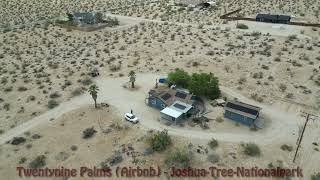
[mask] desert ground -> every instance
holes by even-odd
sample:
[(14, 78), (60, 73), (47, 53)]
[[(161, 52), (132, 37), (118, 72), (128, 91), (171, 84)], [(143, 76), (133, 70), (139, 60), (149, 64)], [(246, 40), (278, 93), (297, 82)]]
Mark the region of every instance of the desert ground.
[[(296, 163), (292, 163), (294, 151), (284, 151), (280, 147), (285, 144), (295, 148), (297, 138), (305, 119), (303, 111), (319, 115), (320, 103), (320, 28), (241, 21), (236, 22), (221, 20), (218, 16), (242, 7), (241, 16), (254, 17), (257, 12), (289, 14), (293, 16), (293, 21), (319, 23), (319, 1), (299, 0), (278, 1), (274, 0), (266, 1), (261, 0), (219, 1), (216, 7), (209, 10), (193, 11), (171, 6), (168, 0), (155, 1), (107, 0), (77, 2), (73, 1), (13, 1), (5, 0), (0, 2), (0, 143), (0, 174), (7, 179), (19, 179), (14, 168), (20, 164), (27, 166), (36, 156), (46, 155), (48, 167), (64, 166), (97, 165), (107, 158), (123, 144), (130, 144), (141, 154), (147, 147), (151, 129), (155, 132), (167, 129), (175, 144), (164, 153), (158, 153), (138, 157), (147, 166), (157, 164), (164, 167), (164, 160), (168, 153), (177, 148), (185, 148), (191, 143), (194, 147), (201, 146), (209, 149), (209, 153), (197, 153), (196, 148), (191, 150), (195, 155), (193, 166), (204, 166), (213, 165), (207, 159), (208, 154), (216, 153), (220, 158), (218, 164), (224, 167), (230, 167), (258, 165), (262, 167), (281, 162), (284, 167), (302, 166), (306, 180), (319, 171), (319, 149), (313, 143), (320, 144), (319, 129), (319, 118), (309, 122)], [(186, 123), (180, 126), (169, 126), (159, 120), (159, 111), (145, 105), (144, 100), (157, 78), (177, 69), (182, 68), (190, 73), (203, 72), (212, 72), (218, 77), (223, 96), (233, 97), (263, 108), (264, 128), (254, 131), (223, 118), (223, 108), (210, 107), (209, 100), (207, 107), (210, 112), (206, 116), (211, 119), (208, 131)], [(59, 27), (51, 20), (76, 11), (100, 11), (106, 15), (118, 18), (120, 25), (116, 27), (109, 27), (91, 32), (86, 32)], [(94, 109), (92, 99), (87, 91), (90, 84), (97, 84), (99, 88), (98, 101), (110, 104), (109, 108)], [(248, 157), (242, 153), (241, 143), (255, 142), (262, 151), (261, 157)], [(131, 109), (143, 120), (135, 126), (123, 121), (122, 115)], [(129, 81), (128, 74), (133, 69), (137, 74), (137, 90), (130, 90), (123, 86)], [(97, 132), (94, 137), (88, 140), (81, 138), (83, 129), (94, 127)], [(26, 137), (28, 141), (21, 145), (15, 146), (7, 142), (18, 136)], [(207, 145), (211, 138), (219, 140), (219, 147), (212, 150)], [(132, 157), (125, 157), (121, 165), (131, 165)], [(99, 78), (93, 78), (89, 75), (96, 68), (100, 73)], [(249, 29), (239, 29), (235, 27), (240, 23), (247, 25)], [(111, 128), (111, 133), (104, 133), (103, 128)], [(41, 138), (32, 138), (32, 134), (39, 134)], [(75, 145), (77, 150), (71, 150), (71, 145)], [(117, 129), (114, 124), (120, 124), (121, 128)]]

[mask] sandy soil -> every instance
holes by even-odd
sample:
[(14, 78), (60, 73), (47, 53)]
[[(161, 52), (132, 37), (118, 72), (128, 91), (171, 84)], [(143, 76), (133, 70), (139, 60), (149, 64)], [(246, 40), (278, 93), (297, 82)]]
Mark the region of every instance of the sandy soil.
[[(314, 0), (284, 1), (271, 0), (267, 1), (245, 0), (237, 1), (226, 0), (218, 3), (217, 7), (206, 11), (191, 11), (171, 6), (168, 0), (153, 2), (147, 1), (134, 3), (130, 0), (112, 1), (99, 0), (97, 1), (87, 0), (80, 3), (73, 1), (11, 1), (5, 0), (0, 2), (0, 138), (1, 144), (24, 132), (37, 130), (45, 135), (33, 153), (6, 144), (1, 146), (1, 158), (6, 160), (1, 165), (1, 174), (15, 180), (12, 169), (7, 172), (6, 163), (14, 167), (21, 157), (29, 154), (33, 157), (46, 151), (47, 141), (58, 144), (54, 139), (69, 135), (73, 142), (84, 143), (79, 138), (83, 128), (92, 125), (85, 122), (78, 124), (74, 132), (64, 132), (58, 123), (77, 121), (79, 110), (93, 102), (86, 92), (89, 85), (96, 82), (100, 88), (99, 101), (110, 103), (118, 117), (132, 108), (142, 120), (139, 130), (145, 132), (150, 129), (160, 130), (166, 127), (182, 147), (189, 142), (198, 142), (205, 146), (213, 136), (223, 143), (218, 151), (223, 158), (223, 164), (227, 166), (231, 164), (240, 165), (244, 161), (249, 164), (267, 165), (271, 161), (282, 160), (287, 166), (293, 166), (291, 162), (293, 152), (283, 152), (279, 147), (285, 143), (294, 147), (299, 130), (304, 122), (300, 111), (307, 111), (318, 115), (320, 107), (320, 38), (320, 28), (268, 24), (242, 21), (236, 22), (221, 21), (218, 17), (223, 13), (242, 7), (240, 15), (253, 17), (258, 12), (289, 14), (295, 16), (292, 20), (319, 23), (319, 1)], [(193, 127), (186, 124), (182, 127), (167, 126), (158, 120), (159, 112), (144, 105), (144, 100), (148, 91), (158, 76), (166, 74), (176, 68), (182, 68), (189, 72), (212, 72), (218, 77), (225, 96), (230, 96), (263, 107), (265, 128), (255, 132), (226, 120), (221, 123), (210, 121), (210, 129), (204, 132), (199, 126)], [(84, 32), (60, 28), (51, 23), (46, 23), (46, 19), (54, 19), (70, 11), (90, 11), (95, 10), (119, 18), (120, 26), (113, 28), (107, 28), (92, 32)], [(308, 177), (314, 173), (319, 172), (319, 152), (315, 150), (314, 142), (319, 143), (319, 125), (316, 121), (309, 124), (298, 158), (298, 165), (304, 167)], [(255, 159), (247, 159), (238, 147), (241, 141), (253, 141), (263, 148), (263, 157)], [(138, 74), (137, 83), (140, 88), (134, 92), (122, 87), (128, 80), (127, 73), (132, 69)], [(52, 150), (49, 165), (56, 165), (53, 156), (61, 151), (66, 151), (69, 147), (63, 146)], [(221, 116), (222, 110), (218, 108), (212, 108), (212, 113), (206, 114), (210, 118), (215, 119)], [(102, 76), (94, 80), (89, 74), (96, 68)], [(246, 24), (250, 29), (242, 30), (236, 28), (237, 23)], [(237, 153), (240, 159), (232, 160), (227, 153)], [(55, 136), (54, 126), (63, 132), (60, 137)], [(138, 137), (136, 133), (130, 131), (128, 137)], [(9, 30), (12, 25), (25, 28)], [(110, 147), (110, 142), (106, 142), (106, 147)], [(77, 159), (85, 153), (81, 151)], [(93, 114), (90, 108), (86, 113)], [(29, 136), (28, 142), (33, 143)], [(99, 146), (97, 142), (92, 147)], [(126, 142), (133, 142), (128, 138)]]

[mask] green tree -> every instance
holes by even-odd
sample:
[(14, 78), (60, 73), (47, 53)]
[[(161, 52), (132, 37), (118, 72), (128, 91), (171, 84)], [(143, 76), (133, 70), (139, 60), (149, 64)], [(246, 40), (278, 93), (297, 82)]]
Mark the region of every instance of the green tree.
[(176, 84), (178, 86), (185, 88), (187, 88), (189, 84), (190, 80), (190, 75), (182, 69), (176, 69), (175, 72), (172, 72), (168, 74), (168, 82), (170, 82)]
[(91, 85), (89, 88), (88, 92), (90, 93), (93, 99), (95, 104), (95, 108), (97, 108), (97, 102), (96, 104), (97, 98), (97, 96), (99, 89), (97, 85)]
[(104, 22), (103, 18), (103, 14), (101, 12), (97, 12), (99, 13), (96, 13), (96, 19), (97, 23), (103, 23)]
[(191, 76), (190, 84), (189, 82), (189, 88), (190, 92), (191, 92), (198, 96), (205, 96), (209, 98), (214, 99), (218, 98), (220, 95), (219, 83), (218, 78), (213, 75), (215, 74), (209, 73), (204, 73), (198, 74), (196, 73)]
[(131, 87), (132, 88), (134, 88), (134, 84), (136, 79), (136, 73), (132, 70), (130, 71), (128, 76), (130, 77)]
[(68, 21), (73, 21), (74, 16), (72, 15), (74, 14), (68, 13), (67, 14)]

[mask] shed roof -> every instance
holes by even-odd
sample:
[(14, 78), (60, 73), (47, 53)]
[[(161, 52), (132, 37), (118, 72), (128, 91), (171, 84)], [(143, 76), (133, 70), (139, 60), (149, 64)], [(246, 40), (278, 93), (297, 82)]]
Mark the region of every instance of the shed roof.
[(239, 114), (247, 117), (255, 119), (259, 113), (259, 111), (262, 109), (259, 107), (255, 106), (241, 102), (237, 101), (228, 101), (226, 105), (225, 106), (225, 110)]
[(182, 112), (180, 112), (172, 108), (169, 107), (165, 108), (160, 112), (174, 118), (177, 118), (181, 116), (182, 114)]
[(175, 110), (180, 112), (183, 113), (187, 113), (193, 106), (182, 102), (180, 101), (175, 101), (170, 107), (171, 109), (175, 109)]

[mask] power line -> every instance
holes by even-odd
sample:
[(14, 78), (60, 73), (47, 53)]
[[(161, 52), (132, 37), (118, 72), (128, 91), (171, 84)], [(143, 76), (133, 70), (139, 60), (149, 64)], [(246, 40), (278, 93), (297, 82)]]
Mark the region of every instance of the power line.
[(294, 157), (293, 162), (294, 163), (295, 163), (296, 157), (302, 141), (304, 133), (306, 129), (306, 127), (308, 123), (311, 118), (310, 119), (311, 115), (313, 117), (320, 117), (316, 115), (310, 113), (302, 112), (303, 113), (307, 115), (306, 118), (306, 120), (303, 128), (302, 131), (297, 140), (297, 146)]

